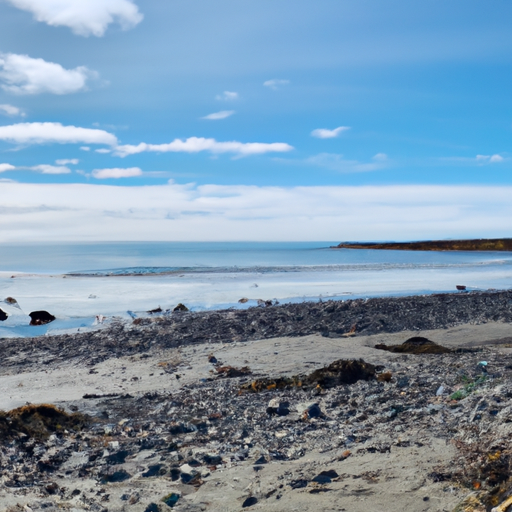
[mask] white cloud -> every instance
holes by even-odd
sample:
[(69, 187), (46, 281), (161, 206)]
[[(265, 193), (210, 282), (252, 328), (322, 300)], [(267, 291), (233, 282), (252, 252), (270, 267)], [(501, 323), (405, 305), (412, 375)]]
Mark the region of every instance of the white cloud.
[(105, 154), (111, 153), (111, 150), (106, 148), (100, 148), (95, 150), (96, 153)]
[(274, 187), (177, 184), (129, 187), (86, 184), (48, 184), (2, 183), (0, 190), (0, 226), (0, 242), (32, 240), (202, 240), (264, 240), (283, 241), (306, 240), (391, 240), (488, 237), (512, 236), (510, 221), (512, 214), (512, 186), (447, 186), (437, 185)]
[(2, 114), (10, 116), (20, 116), (24, 117), (26, 115), (25, 114), (20, 108), (13, 106), (9, 104), (0, 104), (0, 114)]
[(479, 154), (474, 157), (445, 157), (437, 159), (442, 162), (455, 162), (453, 163), (480, 165), (499, 163), (506, 161), (507, 159), (498, 154), (490, 155), (485, 155)]
[(34, 123), (20, 123), (12, 125), (0, 126), (0, 139), (11, 143), (26, 144), (61, 143), (61, 144), (72, 143), (100, 144), (113, 145), (117, 145), (117, 139), (114, 135), (102, 130), (85, 128), (73, 126), (64, 126), (59, 123), (54, 123), (48, 122), (42, 123), (36, 122)]
[(345, 126), (341, 126), (331, 130), (327, 129), (316, 129), (311, 132), (311, 136), (322, 139), (335, 138), (339, 136), (343, 131), (346, 131), (350, 129), (350, 127)]
[(5, 163), (1, 163), (0, 166), (0, 172), (4, 172), (8, 171), (15, 170), (15, 166)]
[(79, 163), (79, 159), (60, 159), (55, 162), (59, 165), (67, 165), (69, 164), (76, 165)]
[(221, 95), (217, 95), (215, 99), (222, 101), (233, 101), (238, 99), (240, 95), (236, 92), (230, 91), (224, 91)]
[(264, 82), (263, 85), (272, 89), (277, 90), (279, 87), (284, 86), (289, 84), (290, 82), (289, 80), (281, 79), (272, 79)]
[(52, 26), (67, 26), (76, 34), (84, 36), (94, 35), (99, 37), (103, 35), (110, 24), (118, 22), (124, 30), (130, 29), (139, 23), (144, 18), (132, 0), (7, 0), (18, 8), (32, 13), (36, 20)]
[(91, 148), (87, 146), (81, 146), (79, 149), (83, 151), (90, 151)]
[(244, 143), (236, 141), (224, 142), (219, 142), (214, 139), (191, 137), (184, 140), (176, 139), (170, 143), (157, 145), (153, 144), (141, 143), (137, 145), (123, 145), (115, 148), (116, 155), (123, 157), (129, 155), (145, 152), (175, 152), (196, 153), (204, 151), (208, 151), (215, 154), (226, 153), (232, 153), (239, 156), (244, 156), (276, 152), (285, 152), (292, 151), (293, 147), (285, 143)]
[(141, 176), (143, 173), (141, 169), (137, 167), (133, 167), (131, 168), (117, 168), (95, 169), (92, 172), (92, 176), (97, 179), (120, 178), (125, 178), (132, 177)]
[(231, 116), (236, 112), (232, 110), (228, 110), (226, 111), (222, 111), (210, 114), (201, 118), (201, 119), (212, 120), (219, 120), (227, 118)]
[(27, 55), (7, 54), (0, 54), (0, 78), (4, 90), (18, 94), (38, 94), (42, 93), (63, 94), (74, 93), (85, 89), (88, 79), (97, 77), (96, 73), (83, 66), (68, 70), (56, 63), (46, 61), (40, 58), (32, 58)]
[(45, 164), (34, 166), (27, 169), (45, 174), (57, 175), (60, 174), (68, 174), (72, 172), (68, 167), (64, 166), (56, 166)]
[(342, 154), (324, 153), (312, 156), (304, 160), (280, 160), (285, 163), (304, 165), (312, 165), (324, 168), (330, 170), (342, 173), (347, 173), (368, 172), (380, 170), (386, 168), (389, 164), (387, 155), (383, 153), (378, 153), (368, 162), (363, 162), (356, 160), (345, 159)]

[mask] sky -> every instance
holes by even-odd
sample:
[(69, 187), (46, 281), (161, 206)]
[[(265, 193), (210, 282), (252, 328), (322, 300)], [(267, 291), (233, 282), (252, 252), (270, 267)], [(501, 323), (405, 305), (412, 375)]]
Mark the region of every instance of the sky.
[(509, 148), (512, 131), (512, 3), (457, 0), (413, 2), (402, 0), (278, 0), (167, 0), (0, 0), (0, 242), (124, 240), (405, 240), (512, 236), (512, 153)]

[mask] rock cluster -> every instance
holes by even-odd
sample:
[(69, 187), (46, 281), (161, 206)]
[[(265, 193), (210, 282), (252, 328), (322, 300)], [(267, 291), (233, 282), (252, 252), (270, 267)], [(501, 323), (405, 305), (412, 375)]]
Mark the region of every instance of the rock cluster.
[[(244, 310), (226, 310), (203, 312), (176, 311), (162, 316), (153, 315), (149, 318), (137, 318), (134, 323), (128, 325), (120, 321), (101, 331), (66, 335), (36, 337), (29, 340), (0, 340), (0, 364), (10, 364), (10, 358), (23, 353), (26, 365), (42, 365), (76, 358), (93, 364), (111, 357), (116, 357), (147, 351), (152, 347), (171, 348), (190, 344), (244, 341), (284, 336), (300, 336), (317, 333), (330, 337), (341, 337), (347, 334), (370, 334), (408, 330), (412, 331), (445, 328), (466, 323), (476, 324), (491, 321), (512, 322), (512, 291), (474, 292), (464, 294), (446, 294), (393, 298), (362, 299), (342, 301), (312, 302), (278, 305), (270, 307), (255, 307)], [(45, 358), (39, 359), (33, 355), (44, 352)]]
[[(73, 406), (89, 412), (89, 420), (39, 426), (39, 435), (15, 427), (0, 448), (1, 481), (4, 488), (21, 492), (37, 489), (39, 497), (30, 504), (31, 510), (67, 509), (102, 511), (121, 510), (119, 503), (124, 502), (128, 510), (141, 501), (134, 482), (146, 479), (162, 480), (169, 492), (154, 496), (154, 502), (132, 510), (157, 510), (198, 511), (183, 496), (195, 492), (217, 472), (233, 466), (252, 464), (255, 472), (262, 472), (270, 462), (296, 460), (311, 452), (330, 453), (339, 461), (369, 453), (377, 457), (412, 446), (423, 446), (432, 436), (458, 445), (458, 455), (450, 465), (436, 468), (427, 478), (432, 482), (448, 482), (480, 490), (479, 500), (486, 503), (497, 503), (510, 487), (511, 451), (507, 440), (512, 433), (512, 356), (498, 355), (489, 348), (476, 353), (425, 355), (405, 355), (381, 368), (376, 368), (377, 374), (391, 373), (390, 379), (371, 378), (350, 383), (336, 382), (334, 386), (293, 387), (265, 389), (258, 393), (241, 392), (251, 377), (215, 378), (186, 387), (173, 394), (147, 393), (141, 396), (126, 395), (83, 399)], [(274, 500), (288, 490), (303, 489), (311, 493), (324, 489), (340, 475), (328, 467), (322, 472), (307, 474), (287, 473), (273, 486), (245, 498), (245, 507)], [(86, 478), (97, 483), (93, 490), (81, 488), (75, 483)], [(12, 418), (23, 414), (14, 411), (5, 416)], [(58, 420), (64, 422), (72, 416), (64, 415)], [(476, 362), (485, 357), (485, 366)], [(49, 435), (40, 435), (45, 427)]]

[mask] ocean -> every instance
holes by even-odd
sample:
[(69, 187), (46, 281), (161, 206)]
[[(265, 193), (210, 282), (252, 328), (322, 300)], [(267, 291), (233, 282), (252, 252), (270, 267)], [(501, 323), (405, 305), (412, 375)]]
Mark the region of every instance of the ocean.
[[(311, 300), (345, 299), (390, 296), (413, 295), (456, 291), (456, 285), (466, 285), (468, 290), (507, 289), (512, 287), (512, 253), (494, 252), (428, 252), (330, 249), (338, 241), (285, 243), (157, 242), (16, 244), (0, 246), (0, 301), (9, 296), (15, 298), (24, 314), (44, 309), (56, 316), (58, 320), (44, 326), (26, 326), (26, 315), (14, 315), (0, 324), (0, 336), (27, 336), (92, 328), (97, 316), (135, 318), (154, 308), (171, 309), (181, 302), (194, 311), (235, 307), (240, 308), (256, 306), (258, 299), (277, 301), (281, 303)], [(238, 303), (240, 298), (248, 298), (247, 303)]]

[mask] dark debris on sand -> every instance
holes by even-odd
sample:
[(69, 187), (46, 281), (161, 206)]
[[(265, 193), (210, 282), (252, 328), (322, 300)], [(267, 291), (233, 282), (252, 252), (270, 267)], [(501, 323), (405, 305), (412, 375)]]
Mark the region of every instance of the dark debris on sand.
[(100, 331), (56, 336), (44, 336), (28, 339), (0, 339), (0, 364), (8, 366), (22, 362), (26, 366), (41, 366), (74, 359), (93, 365), (109, 358), (146, 352), (153, 347), (170, 348), (199, 343), (236, 342), (285, 336), (300, 336), (318, 333), (330, 337), (340, 337), (356, 328), (355, 334), (372, 334), (445, 328), (466, 323), (476, 324), (491, 321), (512, 322), (512, 291), (474, 292), (464, 294), (440, 294), (414, 297), (362, 299), (342, 301), (312, 302), (279, 305), (270, 307), (255, 307), (244, 310), (225, 310), (202, 312), (190, 312), (180, 311), (160, 316), (136, 319), (136, 324), (128, 325), (120, 321)]

